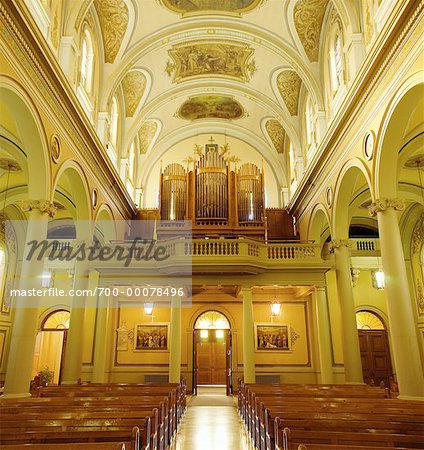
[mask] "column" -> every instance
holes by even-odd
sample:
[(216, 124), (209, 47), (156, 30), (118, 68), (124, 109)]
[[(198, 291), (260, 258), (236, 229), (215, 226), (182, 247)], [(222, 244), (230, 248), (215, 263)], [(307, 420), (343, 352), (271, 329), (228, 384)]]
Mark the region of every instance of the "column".
[(351, 277), (350, 268), (349, 240), (342, 240), (338, 239), (331, 242), (330, 248), (334, 251), (335, 257), (336, 274), (338, 295), (340, 304), (342, 323), (342, 339), (344, 359), (345, 379), (346, 383), (357, 384), (363, 384), (363, 379), (362, 368), (357, 328)]
[(363, 38), (362, 33), (354, 33), (350, 35), (350, 42), (348, 43), (347, 54), (349, 61), (348, 67), (349, 71), (349, 85), (352, 83), (362, 64), (365, 56)]
[(397, 211), (402, 210), (404, 206), (402, 200), (396, 199), (377, 199), (370, 207), (370, 214), (377, 217), (379, 229), (381, 255), (385, 279), (385, 288), (394, 362), (401, 399), (424, 399), (424, 380), (412, 304), (413, 304), (409, 289), (400, 232), (397, 215)]
[(177, 296), (172, 298), (171, 303), (171, 319), (170, 342), (169, 371), (169, 383), (179, 383), (181, 378), (181, 345), (182, 341), (181, 332), (181, 298)]
[(110, 330), (111, 314), (111, 299), (104, 294), (99, 296), (97, 304), (96, 327), (94, 345), (93, 368), (92, 381), (95, 383), (103, 383), (108, 382), (107, 369), (108, 351), (111, 352), (111, 349), (108, 350), (108, 331)]
[(84, 324), (85, 314), (86, 296), (81, 294), (89, 288), (89, 278), (88, 261), (75, 261), (75, 267), (73, 288), (75, 292), (72, 301), (68, 336), (66, 346), (64, 365), (62, 379), (62, 384), (75, 384), (81, 379), (82, 361), (84, 338)]
[(332, 348), (329, 315), (326, 291), (325, 287), (316, 287), (312, 294), (314, 302), (316, 317), (320, 367), (320, 380), (322, 384), (333, 384), (332, 352), (331, 351)]
[(254, 351), (255, 347), (254, 332), (253, 307), (252, 287), (242, 287), (243, 311), (243, 325), (242, 329), (243, 333), (243, 360), (244, 382), (247, 383), (255, 383), (255, 374)]
[(68, 78), (69, 81), (73, 88), (75, 86), (75, 82), (77, 57), (77, 47), (74, 38), (71, 36), (63, 36), (61, 39), (59, 53), (59, 59), (60, 65), (62, 69)]
[[(14, 398), (30, 396), (29, 389), (31, 380), (38, 321), (38, 297), (26, 297), (20, 296), (14, 298), (14, 315), (4, 393), (4, 397)], [(56, 209), (51, 201), (43, 200), (30, 200), (22, 203), (22, 208), (27, 214), (26, 244), (32, 241), (41, 242), (46, 239), (48, 222), (49, 217), (54, 217)], [(42, 288), (42, 281), (41, 277), (44, 265), (44, 258), (36, 258), (40, 254), (40, 250), (31, 255), (31, 246), (25, 244), (20, 276), (19, 289), (27, 291)]]

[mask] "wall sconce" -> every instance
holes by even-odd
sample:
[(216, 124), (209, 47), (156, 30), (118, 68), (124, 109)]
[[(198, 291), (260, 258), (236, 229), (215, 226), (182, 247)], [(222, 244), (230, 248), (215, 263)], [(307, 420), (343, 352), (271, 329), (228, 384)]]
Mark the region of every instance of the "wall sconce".
[(384, 272), (380, 269), (379, 269), (373, 272), (373, 281), (374, 287), (375, 287), (380, 290), (383, 289), (384, 289), (385, 285)]
[(152, 315), (153, 313), (153, 308), (154, 304), (152, 303), (144, 303), (144, 311), (146, 315)]
[(273, 302), (272, 302), (270, 306), (271, 310), (271, 314), (272, 316), (276, 316), (280, 315), (281, 309), (281, 305), (279, 302), (275, 301)]

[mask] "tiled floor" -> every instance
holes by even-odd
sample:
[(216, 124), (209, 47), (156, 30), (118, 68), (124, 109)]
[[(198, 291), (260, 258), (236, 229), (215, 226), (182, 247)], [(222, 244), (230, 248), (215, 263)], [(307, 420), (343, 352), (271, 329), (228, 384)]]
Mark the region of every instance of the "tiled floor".
[[(225, 396), (225, 389), (204, 388), (199, 390), (198, 395), (198, 400), (192, 405), (188, 404), (187, 411), (183, 419), (179, 430), (170, 450), (253, 450), (253, 446), (251, 446), (242, 422), (237, 412), (236, 403), (224, 398), (219, 399), (219, 396)], [(213, 399), (216, 398), (218, 406), (195, 406), (202, 403), (202, 396), (207, 396), (207, 405), (213, 404)], [(229, 406), (221, 406), (226, 402)]]

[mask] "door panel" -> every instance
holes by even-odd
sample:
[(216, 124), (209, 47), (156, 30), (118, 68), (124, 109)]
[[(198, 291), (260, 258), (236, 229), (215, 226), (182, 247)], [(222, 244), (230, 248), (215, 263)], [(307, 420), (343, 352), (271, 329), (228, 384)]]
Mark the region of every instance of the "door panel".
[(387, 332), (384, 330), (358, 330), (360, 346), (364, 382), (368, 384), (372, 383), (379, 385), (382, 380), (386, 386), (389, 386), (392, 373), (391, 362), (387, 336)]

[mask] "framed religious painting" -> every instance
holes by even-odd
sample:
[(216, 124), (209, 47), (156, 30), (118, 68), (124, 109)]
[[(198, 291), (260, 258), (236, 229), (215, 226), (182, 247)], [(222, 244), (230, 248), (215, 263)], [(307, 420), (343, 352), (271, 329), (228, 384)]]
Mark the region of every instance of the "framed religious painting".
[(290, 325), (270, 322), (271, 323), (255, 323), (255, 347), (256, 351), (291, 351), (291, 346)]
[(168, 347), (169, 323), (157, 323), (154, 322), (150, 323), (135, 324), (134, 343), (134, 350), (139, 351), (167, 351)]

